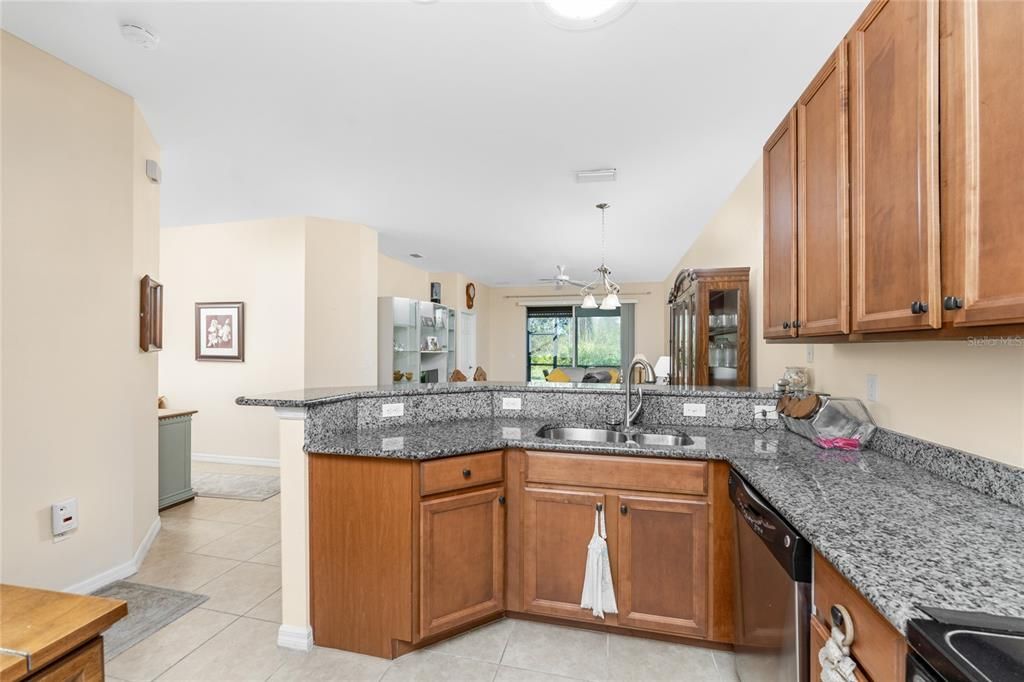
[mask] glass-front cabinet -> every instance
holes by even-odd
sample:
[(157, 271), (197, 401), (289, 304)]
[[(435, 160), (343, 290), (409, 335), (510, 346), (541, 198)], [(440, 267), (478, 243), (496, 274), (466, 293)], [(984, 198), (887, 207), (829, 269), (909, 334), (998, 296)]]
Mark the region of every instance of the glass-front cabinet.
[(383, 297), (378, 299), (378, 381), (380, 385), (411, 383), (432, 383), (447, 382), (456, 365), (456, 311), (440, 304), (397, 297)]
[(749, 320), (749, 268), (725, 268), (721, 269), (685, 269), (677, 276), (668, 301), (670, 308), (670, 383), (691, 386), (748, 386), (750, 381)]

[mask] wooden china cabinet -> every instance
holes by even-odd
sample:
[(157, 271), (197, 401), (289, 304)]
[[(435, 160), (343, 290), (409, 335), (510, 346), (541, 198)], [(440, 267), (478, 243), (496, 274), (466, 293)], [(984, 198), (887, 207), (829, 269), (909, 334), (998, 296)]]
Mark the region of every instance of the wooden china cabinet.
[(670, 383), (695, 386), (749, 386), (750, 351), (749, 346), (749, 268), (722, 268), (718, 269), (685, 269), (677, 276), (668, 301), (670, 308)]

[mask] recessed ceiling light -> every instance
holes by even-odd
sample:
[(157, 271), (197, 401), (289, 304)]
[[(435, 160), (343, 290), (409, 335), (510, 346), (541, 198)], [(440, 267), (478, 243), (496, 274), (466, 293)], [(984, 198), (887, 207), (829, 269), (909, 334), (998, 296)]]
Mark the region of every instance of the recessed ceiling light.
[(413, 253), (408, 254), (410, 257), (416, 259), (422, 259), (423, 255), (419, 253)]
[(634, 4), (635, 0), (536, 0), (535, 5), (544, 17), (551, 23), (561, 28), (572, 30), (586, 30), (603, 26), (620, 17)]
[(160, 41), (159, 36), (151, 29), (137, 23), (126, 23), (121, 25), (120, 29), (122, 37), (129, 42), (144, 49), (151, 50), (156, 49)]

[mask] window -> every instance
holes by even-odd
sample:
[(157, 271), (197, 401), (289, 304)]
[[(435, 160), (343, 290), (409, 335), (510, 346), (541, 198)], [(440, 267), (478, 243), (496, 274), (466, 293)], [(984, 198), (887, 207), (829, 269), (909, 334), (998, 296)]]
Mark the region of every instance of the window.
[(578, 308), (578, 306), (547, 306), (527, 308), (527, 363), (526, 372), (528, 381), (544, 381), (547, 373), (558, 367), (621, 367), (621, 319), (619, 310), (608, 311)]

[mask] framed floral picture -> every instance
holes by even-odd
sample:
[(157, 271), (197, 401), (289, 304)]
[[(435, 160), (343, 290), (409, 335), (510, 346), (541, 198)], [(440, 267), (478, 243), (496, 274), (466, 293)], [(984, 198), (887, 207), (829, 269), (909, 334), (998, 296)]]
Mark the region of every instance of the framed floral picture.
[(224, 361), (244, 362), (244, 303), (240, 302), (195, 303), (195, 360)]

